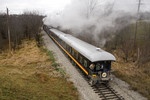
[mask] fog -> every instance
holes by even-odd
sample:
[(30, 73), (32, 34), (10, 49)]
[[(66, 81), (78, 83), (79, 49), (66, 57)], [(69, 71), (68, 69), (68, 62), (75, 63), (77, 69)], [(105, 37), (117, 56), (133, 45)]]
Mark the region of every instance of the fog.
[(70, 3), (70, 0), (0, 0), (0, 12), (6, 12), (6, 7), (9, 8), (10, 14), (21, 14), (25, 11), (27, 10), (30, 11), (36, 11), (40, 13), (40, 14), (44, 14), (46, 15), (50, 13), (55, 12), (59, 10), (63, 10), (63, 9), (66, 5)]
[[(117, 30), (127, 25), (136, 21), (137, 17), (137, 3), (133, 2), (130, 2), (130, 9), (124, 6), (123, 9), (121, 6), (117, 1), (113, 0), (109, 1), (110, 0), (72, 0), (72, 2), (68, 5), (65, 7), (63, 11), (60, 11), (54, 14), (55, 13), (48, 15), (48, 16), (45, 20), (45, 24), (50, 25), (54, 27), (58, 27), (62, 30), (68, 30), (76, 36), (82, 35), (86, 36), (87, 35), (93, 36), (90, 39), (94, 41), (99, 42), (99, 46), (103, 46), (104, 45), (107, 38), (101, 36), (99, 35), (105, 32), (103, 31), (110, 31), (106, 33), (112, 34)], [(126, 20), (125, 23), (120, 24), (122, 25), (116, 23), (116, 19), (119, 18), (123, 18), (127, 18), (128, 19), (123, 19), (121, 20)], [(133, 17), (130, 17), (128, 16), (132, 16)], [(120, 7), (121, 7), (121, 8), (117, 8)], [(126, 16), (127, 16), (127, 17), (123, 17)], [(134, 3), (134, 7), (133, 5)]]
[[(8, 7), (10, 12), (8, 13), (13, 14), (20, 14), (27, 10), (30, 11), (37, 10), (40, 14), (47, 15), (47, 16), (44, 20), (44, 24), (50, 25), (54, 27), (58, 27), (62, 30), (70, 30), (67, 32), (71, 32), (73, 35), (77, 36), (81, 35), (84, 36), (88, 35), (92, 37), (90, 41), (95, 41), (104, 44), (107, 39), (110, 39), (103, 35), (110, 34), (112, 34), (117, 30), (122, 28), (127, 25), (136, 21), (137, 19), (137, 15), (138, 1), (140, 0), (41, 0), (23, 0), (25, 1), (19, 0), (0, 0), (0, 13), (2, 12), (6, 12), (6, 7)], [(141, 0), (142, 4), (140, 8), (140, 12), (143, 12), (150, 11), (150, 0)], [(119, 23), (115, 21), (119, 18), (122, 18), (123, 21)]]

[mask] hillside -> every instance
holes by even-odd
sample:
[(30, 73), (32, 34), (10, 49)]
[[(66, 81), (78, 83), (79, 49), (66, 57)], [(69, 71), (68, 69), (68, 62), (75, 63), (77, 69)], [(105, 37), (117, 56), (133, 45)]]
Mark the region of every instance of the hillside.
[(134, 46), (135, 26), (135, 24), (128, 25), (128, 26), (116, 33), (113, 39), (107, 42), (105, 46), (107, 50), (113, 53), (117, 59), (117, 63), (116, 61), (111, 68), (115, 70), (114, 74), (118, 77), (127, 82), (130, 84), (132, 89), (137, 91), (142, 94), (150, 100), (150, 59), (150, 46), (149, 48), (150, 42), (150, 25), (149, 21), (138, 21), (137, 28), (136, 41)]
[(53, 53), (48, 51), (47, 50), (42, 48), (38, 48), (35, 40), (24, 40), (20, 46), (19, 47), (20, 49), (13, 52), (11, 54), (7, 52), (2, 52), (0, 55), (0, 99), (3, 100), (61, 100), (78, 100), (78, 93), (76, 88), (74, 87), (72, 82), (68, 82), (66, 79), (65, 72), (61, 69), (56, 67), (59, 65), (55, 62), (55, 58), (53, 57)]

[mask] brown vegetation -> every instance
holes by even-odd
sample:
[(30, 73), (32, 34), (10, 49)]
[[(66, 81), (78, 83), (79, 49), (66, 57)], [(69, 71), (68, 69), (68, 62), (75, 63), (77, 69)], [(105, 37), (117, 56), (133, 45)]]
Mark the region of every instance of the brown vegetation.
[(10, 63), (13, 66), (19, 66), (21, 69), (21, 67), (25, 67), (27, 64), (34, 63), (39, 63), (44, 61), (48, 59), (48, 56), (47, 58), (46, 54), (41, 53), (40, 49), (36, 47), (38, 46), (37, 45), (36, 42), (32, 40), (33, 41), (29, 42), (27, 40), (23, 40), (25, 41), (21, 41), (24, 43), (20, 45), (19, 46), (20, 49), (16, 51), (12, 52), (11, 56), (10, 54), (7, 54), (7, 52), (3, 52), (0, 57), (0, 61), (1, 65), (9, 66)]
[[(8, 30), (7, 32), (8, 28), (8, 24), (9, 25), (10, 33), (10, 38), (12, 50), (13, 49), (15, 50), (20, 43), (21, 45), (21, 40), (26, 39), (24, 38), (32, 39), (30, 38), (35, 38), (38, 42), (39, 40), (40, 35), (39, 37), (39, 35), (40, 29), (43, 23), (42, 20), (45, 17), (43, 16), (42, 16), (35, 12), (25, 12), (24, 14), (20, 15), (10, 15), (8, 18), (6, 14), (0, 14), (0, 23), (1, 21), (0, 26), (0, 49), (8, 49)], [(9, 23), (7, 23), (7, 20), (9, 20)]]
[(150, 99), (150, 58), (150, 46), (149, 48), (150, 42), (149, 34), (150, 36), (150, 25), (149, 21), (138, 21), (137, 26), (138, 24), (137, 30), (137, 34), (135, 45), (134, 44), (134, 38), (135, 24), (131, 24), (122, 29), (116, 34), (115, 35), (113, 39), (107, 42), (105, 46), (107, 50), (113, 53), (117, 58), (117, 62), (113, 64), (113, 67), (111, 68), (115, 70), (114, 74), (118, 77), (124, 80), (130, 84), (132, 89), (133, 89), (139, 92)]
[(47, 52), (43, 49), (38, 48), (36, 41), (34, 40), (29, 41), (25, 40), (22, 45), (21, 45), (19, 50), (14, 51), (11, 56), (7, 52), (3, 52), (0, 56), (0, 99), (3, 100), (54, 100), (77, 100), (78, 98), (77, 90), (74, 87), (72, 83), (67, 81), (59, 70), (56, 70), (56, 66), (53, 65), (54, 61), (49, 55), (48, 57), (48, 52)]
[(117, 57), (117, 62), (113, 63), (112, 68), (114, 70), (115, 70), (114, 74), (118, 77), (127, 82), (131, 85), (131, 89), (135, 90), (136, 91), (137, 91), (142, 94), (149, 99), (150, 99), (150, 84), (149, 86), (150, 82), (150, 63), (147, 63), (142, 65), (138, 67), (136, 63), (131, 61), (125, 62), (124, 61), (122, 58), (118, 57), (118, 52), (121, 52), (119, 51), (114, 51), (113, 54), (114, 52), (116, 59)]
[(138, 23), (137, 33), (137, 37), (135, 41), (136, 41), (134, 46), (134, 38), (135, 24), (131, 24), (122, 29), (115, 34), (113, 39), (112, 39), (105, 44), (105, 48), (106, 47), (108, 51), (117, 50), (119, 50), (124, 54), (119, 57), (121, 57), (127, 62), (131, 60), (135, 62), (137, 62), (138, 65), (141, 65), (150, 61), (150, 56), (149, 52), (150, 48), (148, 45), (150, 45), (150, 36), (149, 38), (150, 32), (150, 22), (140, 21)]

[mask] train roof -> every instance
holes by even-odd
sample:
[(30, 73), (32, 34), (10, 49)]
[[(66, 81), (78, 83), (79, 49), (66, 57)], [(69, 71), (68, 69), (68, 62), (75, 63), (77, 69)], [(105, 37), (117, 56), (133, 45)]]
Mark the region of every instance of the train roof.
[(91, 62), (104, 61), (116, 61), (116, 59), (112, 54), (105, 51), (97, 47), (92, 45), (77, 38), (71, 35), (67, 34), (64, 33), (56, 29), (50, 29), (50, 31), (51, 31), (55, 34), (61, 39), (67, 43), (69, 45), (79, 52), (81, 54), (91, 61)]

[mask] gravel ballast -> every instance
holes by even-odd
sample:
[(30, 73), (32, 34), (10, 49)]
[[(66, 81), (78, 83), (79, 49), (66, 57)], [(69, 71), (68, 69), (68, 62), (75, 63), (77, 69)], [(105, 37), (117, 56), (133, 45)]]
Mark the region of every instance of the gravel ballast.
[[(62, 52), (58, 47), (47, 34), (43, 31), (40, 33), (43, 35), (42, 39), (43, 37), (44, 44), (47, 49), (54, 52), (54, 55), (57, 61), (58, 64), (59, 62), (61, 66), (66, 72), (69, 76), (69, 80), (73, 82), (79, 93), (80, 100), (102, 100), (100, 99), (98, 94), (94, 92), (92, 88), (76, 69), (75, 66), (72, 65), (69, 60)], [(122, 96), (126, 100), (148, 100), (140, 95), (140, 94), (129, 89), (129, 85), (125, 82), (120, 80), (114, 76), (113, 77), (114, 80), (111, 83), (110, 81), (110, 86)]]

